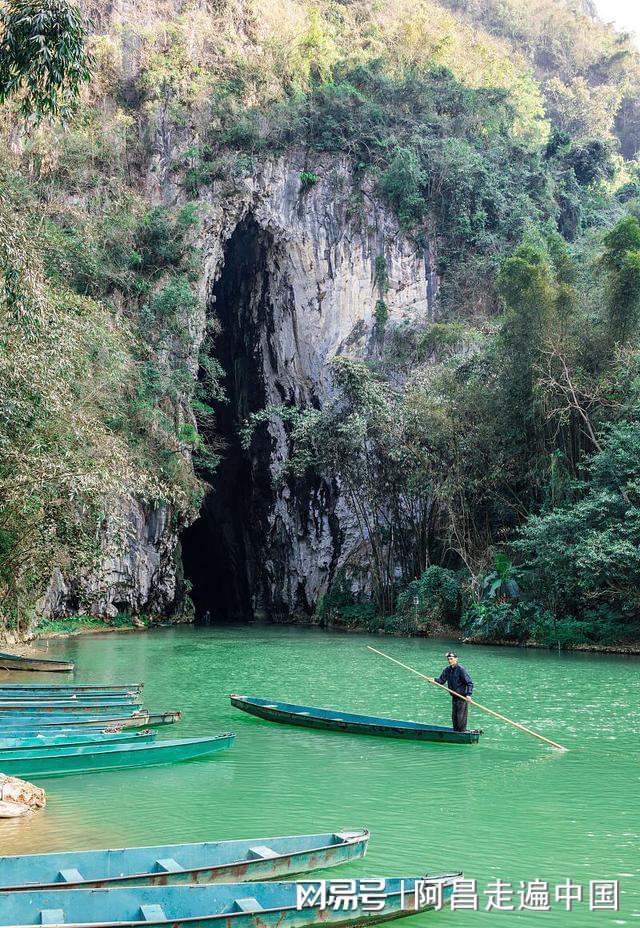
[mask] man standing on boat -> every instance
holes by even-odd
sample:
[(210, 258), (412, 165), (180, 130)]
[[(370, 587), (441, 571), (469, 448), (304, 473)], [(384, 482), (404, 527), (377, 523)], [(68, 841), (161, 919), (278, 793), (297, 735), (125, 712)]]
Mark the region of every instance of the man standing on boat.
[(448, 664), (438, 678), (428, 678), (430, 682), (448, 686), (449, 692), (461, 694), (457, 696), (452, 695), (452, 726), (455, 731), (465, 731), (467, 727), (468, 707), (468, 699), (473, 691), (473, 683), (470, 676), (463, 666), (459, 664), (457, 654), (453, 652), (447, 652), (447, 658)]

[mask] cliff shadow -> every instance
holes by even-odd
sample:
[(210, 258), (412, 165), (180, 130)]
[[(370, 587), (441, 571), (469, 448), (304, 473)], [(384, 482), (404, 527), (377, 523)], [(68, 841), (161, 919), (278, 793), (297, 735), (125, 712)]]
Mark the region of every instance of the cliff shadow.
[(216, 441), (222, 445), (221, 460), (214, 473), (202, 466), (196, 468), (209, 487), (198, 519), (181, 535), (185, 578), (189, 581), (197, 622), (250, 621), (261, 607), (260, 573), (257, 567), (262, 541), (267, 530), (266, 521), (273, 494), (270, 470), (271, 442), (266, 427), (259, 429), (248, 450), (242, 449), (239, 432), (247, 416), (265, 406), (266, 397), (261, 350), (261, 335), (265, 327), (272, 325), (273, 316), (269, 293), (268, 253), (272, 245), (271, 237), (250, 218), (239, 224), (228, 241), (221, 273), (213, 288), (208, 312), (215, 312), (222, 329), (215, 339), (215, 355), (225, 372), (223, 384), (227, 401), (209, 400), (215, 412)]

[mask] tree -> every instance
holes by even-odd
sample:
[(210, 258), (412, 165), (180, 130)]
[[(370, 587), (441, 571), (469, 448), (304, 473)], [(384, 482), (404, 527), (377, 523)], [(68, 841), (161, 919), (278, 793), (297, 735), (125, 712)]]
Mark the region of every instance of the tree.
[(22, 116), (63, 116), (76, 102), (81, 84), (90, 79), (91, 58), (86, 50), (87, 29), (81, 12), (77, 6), (64, 0), (7, 0), (0, 9), (0, 103), (15, 95), (19, 95)]
[(640, 606), (640, 500), (638, 493), (640, 482), (640, 422), (620, 422), (608, 430), (603, 449), (589, 459), (589, 479), (576, 484), (574, 498), (545, 514), (531, 516), (522, 527), (515, 547), (528, 574), (527, 587), (557, 616), (569, 614), (579, 617), (584, 610), (607, 607), (620, 616), (635, 614)]
[(613, 345), (624, 345), (637, 331), (640, 314), (640, 223), (635, 216), (628, 216), (618, 222), (604, 238), (605, 249), (601, 261), (607, 275), (607, 305), (610, 337)]

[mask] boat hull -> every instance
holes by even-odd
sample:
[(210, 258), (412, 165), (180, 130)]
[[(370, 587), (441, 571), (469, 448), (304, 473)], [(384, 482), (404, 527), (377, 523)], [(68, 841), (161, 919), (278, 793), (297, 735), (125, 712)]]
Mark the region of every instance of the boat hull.
[(61, 661), (50, 659), (23, 657), (0, 652), (0, 670), (47, 672), (73, 672), (75, 665), (73, 661)]
[(55, 715), (75, 714), (98, 715), (106, 714), (115, 715), (119, 714), (125, 716), (140, 710), (140, 701), (114, 702), (96, 702), (90, 704), (86, 702), (68, 700), (70, 701), (46, 702), (31, 701), (31, 703), (23, 702), (0, 702), (0, 719), (21, 713), (27, 715), (39, 716), (48, 714)]
[(260, 838), (206, 843), (19, 856), (15, 857), (0, 857), (0, 890), (29, 891), (40, 889), (101, 888), (116, 886), (173, 885), (238, 882), (270, 880), (345, 863), (364, 856), (370, 835), (366, 829), (358, 831), (319, 835)]
[(358, 716), (353, 714), (307, 706), (300, 706), (238, 695), (230, 695), (231, 704), (242, 711), (269, 721), (316, 729), (435, 743), (471, 744), (479, 741), (480, 731), (457, 732), (452, 729), (438, 726), (428, 726), (413, 722), (406, 722), (378, 717)]
[[(237, 928), (309, 928), (320, 923), (339, 928), (374, 924), (433, 910), (434, 902), (425, 898), (417, 900), (415, 890), (416, 878), (383, 880), (382, 911), (365, 910), (360, 896), (367, 891), (363, 880), (355, 880), (356, 907), (346, 911), (344, 907), (323, 907), (320, 895), (324, 881), (310, 880), (300, 881), (309, 892), (317, 894), (314, 903), (298, 908), (296, 882), (231, 883), (205, 886), (176, 886), (87, 890), (37, 891), (25, 893), (0, 892), (0, 928), (48, 924), (63, 925), (67, 928), (130, 928), (134, 926), (185, 926)], [(428, 879), (439, 882), (444, 905), (450, 900), (455, 882), (462, 874), (448, 874)]]
[(91, 734), (76, 733), (76, 734), (47, 736), (43, 735), (26, 735), (12, 738), (0, 737), (0, 769), (2, 769), (2, 760), (14, 756), (25, 756), (25, 753), (43, 750), (53, 750), (75, 746), (113, 744), (132, 742), (137, 743), (145, 743), (153, 741), (157, 738), (157, 732), (149, 730), (133, 730), (129, 732), (99, 732)]
[(0, 694), (4, 698), (9, 698), (14, 694), (18, 697), (30, 697), (39, 698), (50, 695), (58, 697), (76, 695), (100, 696), (105, 695), (110, 697), (123, 695), (127, 696), (139, 694), (143, 687), (143, 683), (131, 684), (80, 684), (58, 683), (37, 684), (33, 683), (18, 684), (14, 683), (8, 684), (0, 683)]
[(213, 737), (164, 741), (147, 744), (135, 745), (128, 743), (111, 746), (107, 749), (101, 749), (97, 746), (62, 749), (58, 752), (52, 751), (10, 759), (0, 758), (0, 766), (3, 773), (23, 778), (53, 777), (76, 773), (98, 772), (103, 770), (160, 765), (194, 759), (224, 750), (232, 746), (235, 736), (229, 733)]
[(54, 717), (46, 715), (41, 718), (28, 718), (17, 716), (12, 719), (0, 719), (0, 736), (7, 734), (13, 735), (15, 731), (27, 732), (52, 731), (80, 728), (89, 730), (93, 729), (102, 730), (123, 730), (133, 728), (154, 728), (180, 721), (182, 712), (176, 711), (169, 711), (164, 713), (152, 714), (145, 712), (135, 715), (125, 717), (119, 716), (111, 716), (84, 718), (78, 718), (70, 715), (66, 717)]

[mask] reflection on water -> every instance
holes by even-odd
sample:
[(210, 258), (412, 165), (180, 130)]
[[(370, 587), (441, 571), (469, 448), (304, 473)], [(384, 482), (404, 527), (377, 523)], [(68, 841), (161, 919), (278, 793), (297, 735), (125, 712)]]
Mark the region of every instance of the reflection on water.
[[(380, 647), (380, 638), (273, 627), (200, 629), (168, 629), (150, 633), (84, 637), (51, 643), (50, 655), (65, 654), (77, 661), (76, 682), (145, 682), (145, 701), (152, 710), (182, 708), (185, 721), (162, 731), (160, 737), (188, 737), (234, 729), (238, 735), (235, 748), (210, 759), (173, 766), (44, 780), (49, 803), (45, 812), (30, 819), (1, 821), (2, 851), (7, 854), (73, 848), (165, 843), (370, 827), (372, 835), (367, 861), (348, 865), (343, 875), (412, 875), (440, 869), (461, 869), (483, 889), (489, 880), (562, 882), (620, 878), (623, 895), (621, 913), (589, 913), (585, 904), (570, 912), (511, 913), (506, 924), (564, 926), (636, 924), (640, 914), (638, 839), (640, 831), (639, 750), (640, 706), (637, 658), (491, 648), (457, 648), (474, 679), (479, 701), (572, 749), (566, 754), (555, 752), (534, 739), (472, 708), (469, 725), (486, 731), (479, 746), (432, 745), (297, 729), (263, 722), (229, 707), (230, 691), (446, 725), (449, 715), (449, 697), (366, 650), (368, 642)], [(429, 674), (441, 671), (448, 642), (387, 639), (381, 647), (399, 659)], [(481, 912), (438, 913), (411, 920), (417, 926), (496, 924), (495, 914)]]

